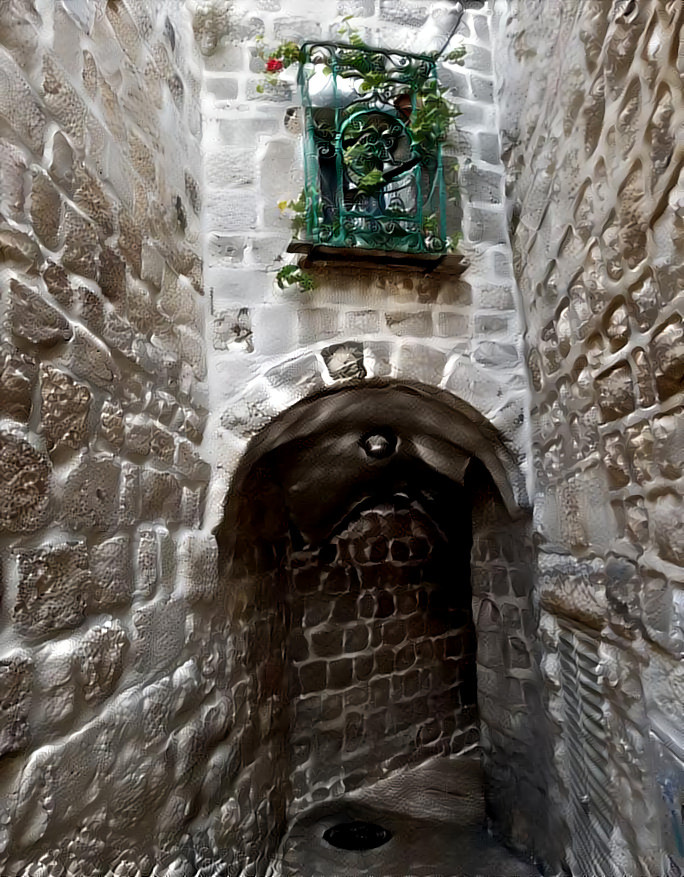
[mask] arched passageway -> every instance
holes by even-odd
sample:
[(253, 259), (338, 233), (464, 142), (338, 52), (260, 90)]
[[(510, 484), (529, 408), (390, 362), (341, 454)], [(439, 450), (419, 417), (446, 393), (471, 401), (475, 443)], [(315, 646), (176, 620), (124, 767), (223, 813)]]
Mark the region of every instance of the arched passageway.
[[(381, 867), (400, 874), (413, 847), (414, 867), (456, 867), (456, 859), (444, 860), (449, 843), (452, 854), (488, 855), (484, 836), (485, 800), (500, 832), (516, 840), (509, 809), (534, 734), (534, 714), (523, 724), (515, 719), (526, 709), (525, 689), (537, 685), (528, 585), (529, 547), (525, 538), (526, 517), (516, 501), (516, 469), (496, 431), (474, 409), (447, 394), (426, 387), (371, 382), (317, 395), (285, 412), (252, 442), (237, 472), (217, 534), (228, 601), (244, 622), (244, 654), (254, 759), (243, 780), (276, 824), (267, 844), (256, 822), (253, 842), (284, 860), (286, 873), (312, 873), (312, 869)], [(440, 789), (425, 810), (446, 832), (440, 861), (429, 859), (437, 850), (419, 839), (423, 826), (406, 802), (434, 787), (436, 775)], [(391, 782), (399, 778), (408, 787), (399, 796)], [(497, 873), (506, 874), (505, 856), (496, 860)], [(514, 749), (519, 764), (511, 766), (506, 754)], [(511, 861), (512, 873), (523, 873), (521, 863)], [(339, 827), (351, 821), (350, 837)]]

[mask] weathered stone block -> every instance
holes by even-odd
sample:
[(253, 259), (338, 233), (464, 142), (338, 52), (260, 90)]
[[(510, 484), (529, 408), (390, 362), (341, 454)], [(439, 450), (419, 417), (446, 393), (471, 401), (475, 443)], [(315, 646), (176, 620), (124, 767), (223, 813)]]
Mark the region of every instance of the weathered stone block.
[(24, 153), (8, 140), (0, 139), (0, 208), (4, 215), (16, 222), (21, 223), (25, 221), (24, 203), (25, 199), (24, 188), (25, 176), (28, 166)]
[(615, 420), (633, 411), (635, 407), (631, 373), (629, 367), (625, 362), (617, 365), (600, 375), (596, 380), (596, 384), (598, 392), (598, 402), (604, 422)]
[(31, 193), (31, 217), (35, 232), (47, 249), (52, 250), (58, 250), (60, 246), (60, 231), (62, 215), (62, 203), (60, 194), (47, 175), (38, 168), (33, 167), (32, 172), (33, 179)]
[(118, 521), (120, 466), (110, 457), (92, 457), (84, 455), (76, 468), (68, 477), (64, 488), (62, 509), (64, 521), (74, 530), (84, 530), (100, 532), (106, 532), (116, 528)]
[(366, 372), (363, 362), (363, 345), (350, 342), (346, 344), (336, 345), (322, 350), (321, 354), (331, 377), (336, 380), (341, 380), (355, 378), (362, 378), (366, 376)]
[(75, 654), (75, 662), (78, 680), (82, 687), (83, 695), (86, 701), (99, 701), (113, 693), (122, 674), (124, 658), (129, 642), (125, 632), (118, 622), (97, 626), (89, 631), (80, 643)]
[(118, 253), (109, 247), (104, 246), (99, 256), (99, 268), (98, 273), (100, 286), (104, 295), (112, 302), (117, 302), (124, 296), (126, 280), (125, 263)]
[(110, 353), (92, 334), (77, 326), (74, 331), (74, 338), (69, 353), (69, 367), (80, 377), (88, 380), (94, 385), (103, 389), (111, 389), (112, 383), (120, 378), (120, 371)]
[(23, 749), (29, 744), (29, 713), (32, 695), (33, 662), (29, 652), (18, 650), (0, 661), (0, 756)]
[(136, 629), (136, 637), (134, 641), (135, 667), (142, 673), (148, 674), (162, 670), (170, 666), (180, 656), (185, 639), (185, 625), (186, 607), (181, 601), (155, 602), (138, 610), (133, 615), (133, 623)]
[(142, 516), (144, 520), (160, 520), (166, 522), (177, 522), (180, 518), (181, 488), (177, 478), (170, 473), (151, 469), (143, 469), (142, 474)]
[(77, 145), (82, 147), (84, 143), (87, 111), (84, 103), (74, 88), (70, 85), (68, 77), (63, 69), (59, 67), (50, 54), (44, 54), (43, 59), (43, 90), (45, 105), (61, 126), (73, 139)]
[(3, 412), (8, 416), (23, 422), (28, 421), (32, 406), (32, 393), (37, 371), (36, 362), (30, 357), (19, 352), (9, 351), (0, 356), (0, 399), (2, 403)]
[(249, 353), (253, 352), (252, 325), (250, 311), (247, 307), (228, 310), (223, 310), (217, 313), (213, 324), (214, 334), (213, 344), (215, 349), (220, 350), (241, 349)]
[(130, 601), (132, 592), (130, 553), (130, 538), (126, 535), (120, 535), (93, 546), (90, 550), (90, 562), (93, 583), (91, 604), (93, 608), (104, 609), (127, 605)]
[(183, 538), (179, 548), (178, 567), (178, 578), (182, 585), (184, 594), (190, 603), (201, 601), (211, 601), (215, 599), (218, 593), (218, 549), (215, 538), (210, 535), (190, 533)]
[(26, 441), (18, 436), (3, 431), (0, 435), (0, 526), (12, 532), (32, 532), (40, 528), (45, 522), (50, 500), (50, 467), (48, 459), (36, 450)]
[(386, 313), (385, 318), (387, 327), (392, 333), (401, 337), (407, 336), (424, 337), (428, 336), (432, 334), (432, 315), (430, 311), (409, 312), (405, 311), (394, 311)]
[(22, 73), (10, 55), (4, 53), (0, 60), (0, 113), (19, 134), (35, 154), (41, 155), (45, 135), (46, 115), (33, 93)]
[(666, 325), (655, 334), (652, 343), (653, 354), (656, 367), (655, 377), (659, 395), (663, 401), (681, 390), (684, 377), (684, 324), (680, 316), (675, 316)]
[(679, 565), (684, 565), (684, 529), (681, 523), (684, 517), (684, 502), (681, 497), (672, 492), (667, 492), (650, 503), (652, 524), (655, 540), (659, 547), (661, 555), (664, 559)]
[(41, 421), (43, 431), (50, 449), (63, 445), (77, 449), (87, 444), (89, 436), (88, 424), (92, 396), (87, 387), (74, 381), (69, 375), (49, 365), (42, 365), (41, 370)]
[(39, 293), (14, 279), (10, 281), (11, 298), (10, 303), (10, 316), (12, 329), (15, 334), (29, 341), (46, 347), (50, 347), (70, 339), (72, 335), (72, 329), (67, 319)]
[(119, 401), (107, 399), (102, 404), (100, 419), (100, 432), (105, 440), (118, 450), (120, 450), (124, 441), (124, 420), (123, 407)]
[(153, 595), (159, 578), (159, 555), (157, 533), (153, 528), (142, 528), (138, 531), (136, 551), (136, 590), (139, 595), (147, 599)]
[(414, 379), (428, 384), (435, 385), (439, 384), (443, 376), (446, 360), (446, 354), (425, 345), (406, 344), (400, 348), (398, 366), (399, 374), (408, 379)]
[(36, 636), (76, 627), (83, 621), (89, 594), (92, 590), (92, 582), (85, 543), (76, 542), (53, 545), (40, 549), (17, 549), (19, 579), (17, 596), (12, 614), (17, 628), (26, 636)]

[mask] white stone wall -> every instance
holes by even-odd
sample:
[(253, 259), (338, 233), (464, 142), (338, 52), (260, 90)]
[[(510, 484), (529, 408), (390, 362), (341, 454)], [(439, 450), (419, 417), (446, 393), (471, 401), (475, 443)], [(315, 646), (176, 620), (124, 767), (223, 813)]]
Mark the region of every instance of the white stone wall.
[[(497, 115), (493, 100), (490, 15), (486, 7), (466, 11), (449, 48), (466, 47), (464, 65), (440, 64), (440, 80), (462, 114), (445, 148), (445, 164), (459, 162), (463, 240), (460, 248), (469, 266), (463, 276), (434, 275), (338, 265), (312, 270), (317, 286), (312, 293), (278, 289), (273, 280), (279, 267), (296, 259), (285, 252), (291, 238), (290, 219), (278, 209), (277, 202), (297, 197), (302, 187), (302, 139), (287, 110), (298, 105), (297, 83), (285, 83), (277, 95), (256, 91), (263, 78), (263, 63), (255, 53), (258, 35), (274, 48), (282, 39), (338, 38), (342, 17), (353, 14), (352, 24), (371, 45), (411, 49), (434, 8), (426, 2), (308, 2), (262, 0), (256, 7), (234, 9), (235, 27), (207, 60), (203, 109), (205, 162), (205, 281), (213, 346), (210, 357), (212, 419), (206, 443), (218, 477), (211, 515), (220, 515), (220, 500), (246, 441), (273, 416), (303, 396), (351, 377), (387, 376), (441, 385), (472, 404), (500, 428), (525, 469), (526, 380), (519, 342), (520, 327), (503, 203), (503, 169), (499, 159)], [(451, 210), (449, 233), (459, 231), (458, 207)]]
[(2, 587), (0, 629), (0, 874), (66, 875), (137, 874), (172, 864), (197, 791), (205, 777), (198, 748), (224, 731), (231, 709), (215, 695), (218, 675), (202, 603), (215, 581), (215, 543), (201, 529), (209, 470), (199, 451), (207, 410), (200, 232), (200, 67), (188, 16), (177, 2), (9, 0), (0, 4), (0, 568)]
[(535, 535), (539, 549), (537, 573), (549, 708), (557, 721), (556, 754), (563, 785), (559, 799), (571, 832), (567, 853), (574, 873), (679, 873), (683, 867), (684, 723), (684, 613), (682, 530), (682, 224), (682, 60), (680, 40), (684, 9), (676, 0), (645, 2), (529, 2), (497, 3), (497, 84), (517, 279), (525, 306), (526, 352), (532, 387)]

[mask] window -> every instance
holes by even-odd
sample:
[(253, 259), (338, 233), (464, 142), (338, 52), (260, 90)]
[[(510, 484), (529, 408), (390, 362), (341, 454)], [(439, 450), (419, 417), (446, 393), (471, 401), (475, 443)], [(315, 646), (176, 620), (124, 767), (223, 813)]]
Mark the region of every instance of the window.
[(299, 80), (305, 116), (305, 224), (301, 240), (311, 248), (362, 248), (368, 251), (402, 253), (437, 259), (445, 254), (449, 243), (446, 232), (446, 197), (440, 145), (455, 114), (439, 88), (434, 61), (424, 56), (318, 41), (302, 46)]

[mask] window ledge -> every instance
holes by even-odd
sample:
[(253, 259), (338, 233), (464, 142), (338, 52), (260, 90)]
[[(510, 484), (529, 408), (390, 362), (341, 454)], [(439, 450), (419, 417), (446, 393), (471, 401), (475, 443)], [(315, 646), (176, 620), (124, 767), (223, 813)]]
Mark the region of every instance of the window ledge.
[(357, 247), (338, 247), (315, 244), (293, 239), (287, 247), (287, 252), (305, 255), (304, 267), (314, 263), (343, 261), (347, 265), (367, 267), (371, 264), (376, 267), (383, 267), (396, 270), (419, 270), (425, 273), (434, 273), (454, 276), (462, 274), (469, 264), (463, 255), (451, 253), (447, 254), (426, 254), (379, 250)]

